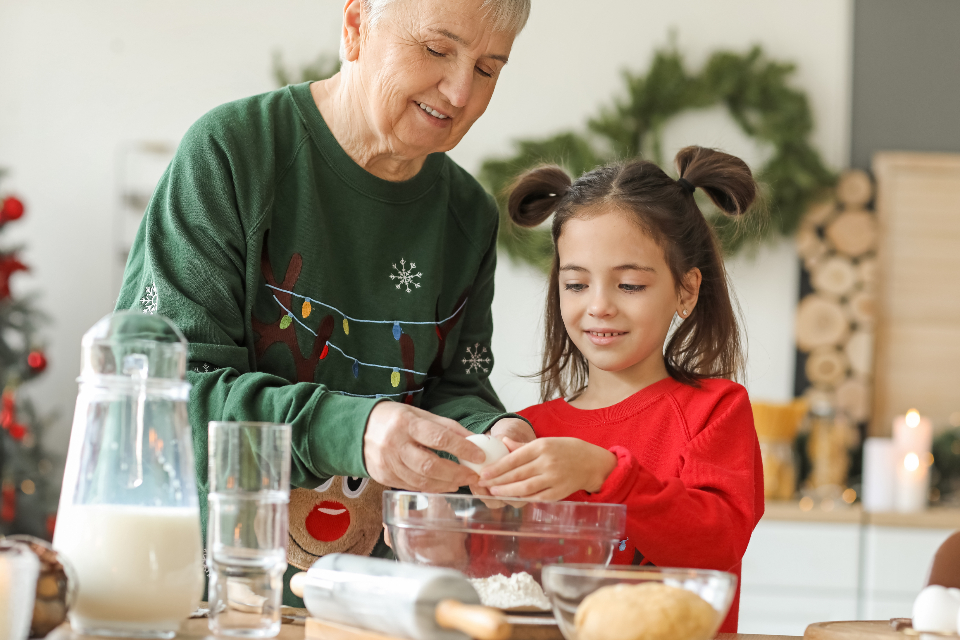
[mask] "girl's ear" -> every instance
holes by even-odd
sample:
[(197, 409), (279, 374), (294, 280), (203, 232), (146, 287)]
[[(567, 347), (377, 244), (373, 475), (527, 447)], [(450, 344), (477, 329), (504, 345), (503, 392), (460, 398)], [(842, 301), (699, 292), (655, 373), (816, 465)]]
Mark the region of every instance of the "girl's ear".
[(693, 268), (685, 274), (679, 288), (677, 314), (682, 318), (688, 318), (696, 305), (698, 299), (700, 286), (702, 281), (702, 274), (698, 268)]
[(347, 0), (344, 8), (343, 31), (344, 53), (345, 61), (352, 62), (356, 61), (359, 57), (362, 34), (361, 29), (367, 19), (363, 8), (363, 4), (362, 0)]

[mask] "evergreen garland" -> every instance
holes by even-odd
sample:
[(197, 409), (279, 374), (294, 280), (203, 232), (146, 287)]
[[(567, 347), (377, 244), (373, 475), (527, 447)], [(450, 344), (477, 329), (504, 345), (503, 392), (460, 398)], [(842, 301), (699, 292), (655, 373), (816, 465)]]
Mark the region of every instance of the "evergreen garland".
[[(698, 195), (698, 200), (717, 233), (727, 255), (765, 239), (792, 235), (808, 205), (837, 179), (807, 140), (814, 124), (805, 94), (786, 83), (795, 65), (768, 60), (757, 46), (744, 55), (726, 51), (714, 53), (700, 73), (694, 76), (686, 68), (681, 54), (673, 47), (656, 52), (647, 75), (624, 72), (627, 94), (587, 123), (587, 133), (568, 131), (540, 140), (518, 140), (513, 157), (484, 160), (478, 178), (496, 196), (501, 214), (499, 245), (513, 258), (532, 264), (545, 271), (550, 267), (553, 252), (551, 237), (546, 229), (524, 230), (512, 225), (506, 216), (506, 201), (510, 184), (521, 172), (544, 163), (557, 163), (575, 177), (605, 162), (644, 155), (663, 166), (661, 132), (670, 119), (686, 111), (723, 104), (746, 135), (773, 146), (772, 158), (755, 174), (762, 187), (763, 197), (754, 214), (741, 221), (724, 216)], [(765, 208), (770, 216), (755, 215)]]

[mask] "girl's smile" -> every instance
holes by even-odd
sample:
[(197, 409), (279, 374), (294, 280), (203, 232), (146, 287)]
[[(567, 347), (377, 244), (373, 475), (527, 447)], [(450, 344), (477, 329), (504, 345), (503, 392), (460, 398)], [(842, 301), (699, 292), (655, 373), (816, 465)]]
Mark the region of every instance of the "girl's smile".
[(592, 343), (599, 346), (608, 345), (614, 343), (617, 339), (627, 335), (628, 332), (624, 331), (612, 331), (608, 329), (586, 329), (584, 332)]

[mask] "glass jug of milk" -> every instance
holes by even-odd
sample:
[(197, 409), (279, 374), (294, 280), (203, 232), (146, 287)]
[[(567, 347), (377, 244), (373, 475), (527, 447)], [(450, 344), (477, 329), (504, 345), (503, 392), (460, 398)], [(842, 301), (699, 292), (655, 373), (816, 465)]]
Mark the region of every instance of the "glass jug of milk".
[(196, 477), (187, 405), (190, 386), (185, 380), (187, 343), (181, 332), (165, 317), (124, 310), (101, 319), (83, 338), (80, 384), (71, 434), (53, 546), (67, 556), (76, 570), (79, 585), (77, 599), (69, 614), (74, 630), (82, 634), (153, 638), (173, 638), (180, 622), (194, 612), (203, 592), (204, 576)]

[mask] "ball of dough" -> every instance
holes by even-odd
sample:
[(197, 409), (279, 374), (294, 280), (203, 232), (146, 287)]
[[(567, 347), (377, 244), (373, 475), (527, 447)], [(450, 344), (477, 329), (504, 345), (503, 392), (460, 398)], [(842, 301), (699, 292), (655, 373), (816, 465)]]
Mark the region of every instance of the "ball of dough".
[(484, 434), (478, 434), (465, 438), (480, 448), (486, 456), (485, 462), (479, 464), (473, 463), (463, 460), (459, 462), (479, 474), (482, 469), (494, 463), (503, 457), (508, 455), (509, 451), (500, 439)]
[(693, 592), (659, 583), (643, 583), (639, 584), (621, 584), (602, 587), (583, 600), (576, 611), (574, 622), (578, 640), (708, 640), (718, 624), (718, 612), (709, 604)]

